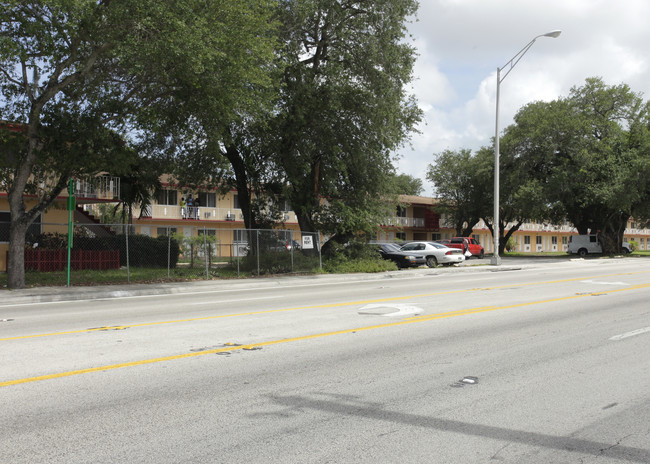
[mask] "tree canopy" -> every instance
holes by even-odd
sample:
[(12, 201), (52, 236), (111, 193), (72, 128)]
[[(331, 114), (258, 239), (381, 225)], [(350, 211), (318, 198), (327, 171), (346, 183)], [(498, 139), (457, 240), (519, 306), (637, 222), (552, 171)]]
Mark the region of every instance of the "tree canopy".
[(568, 97), (546, 103), (540, 102), (530, 104), (521, 109), (515, 118), (515, 124), (507, 129), (503, 138), (504, 150), (511, 157), (529, 165), (530, 178), (535, 180), (539, 189), (540, 203), (546, 207), (547, 217), (556, 221), (566, 217), (582, 234), (599, 232), (606, 252), (619, 252), (624, 231), (630, 216), (641, 221), (649, 218), (648, 203), (650, 199), (647, 178), (650, 173), (649, 104), (625, 84), (608, 86), (599, 78), (588, 78), (583, 86), (573, 88)]
[[(133, 0), (128, 2), (72, 0), (7, 0), (0, 3), (0, 86), (2, 102), (0, 119), (20, 123), (26, 128), (22, 137), (13, 138), (11, 146), (12, 155), (2, 166), (11, 209), (9, 275), (9, 287), (24, 287), (23, 247), (25, 231), (29, 225), (59, 194), (71, 176), (91, 175), (108, 167), (121, 163), (119, 153), (127, 134), (155, 127), (163, 108), (192, 104), (204, 98), (211, 100), (212, 118), (220, 126), (257, 103), (251, 96), (266, 79), (262, 64), (272, 59), (272, 49), (264, 38), (271, 0), (244, 2), (226, 2), (191, 0), (180, 3), (169, 0)], [(22, 195), (32, 189), (42, 189), (36, 205), (28, 210)], [(214, 90), (207, 94), (208, 80)]]
[[(588, 78), (583, 86), (573, 88), (569, 96), (549, 102), (533, 102), (523, 107), (516, 115), (513, 124), (505, 129), (501, 142), (500, 171), (500, 232), (506, 236), (500, 238), (501, 253), (508, 238), (526, 221), (571, 222), (581, 234), (599, 233), (606, 252), (619, 252), (626, 224), (631, 216), (640, 222), (650, 219), (650, 105), (625, 84), (610, 86), (598, 78)], [(428, 177), (436, 186), (444, 209), (459, 230), (462, 223), (472, 224), (464, 232), (469, 233), (480, 216), (493, 231), (493, 149), (485, 146), (474, 155), (467, 150), (447, 151), (438, 156), (429, 168)]]

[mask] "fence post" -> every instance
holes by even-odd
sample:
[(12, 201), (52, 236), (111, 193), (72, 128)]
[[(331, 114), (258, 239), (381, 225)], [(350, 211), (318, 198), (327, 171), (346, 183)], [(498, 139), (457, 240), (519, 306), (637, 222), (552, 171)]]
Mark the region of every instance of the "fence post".
[[(240, 258), (238, 254), (237, 254), (236, 258), (237, 262), (237, 275), (239, 278), (240, 274)], [(234, 245), (233, 243), (231, 255), (235, 256), (235, 244)]]
[(257, 269), (258, 277), (260, 274), (260, 255), (259, 236), (259, 229), (256, 229), (256, 241), (257, 247), (256, 245), (257, 263)]
[(322, 258), (321, 247), (320, 236), (320, 232), (316, 232), (318, 246), (319, 260), (320, 269), (322, 272)]
[(295, 271), (294, 266), (294, 245), (293, 234), (290, 230), (287, 235), (290, 237), (289, 241), (291, 257), (291, 271), (293, 272)]
[(171, 255), (171, 228), (169, 225), (167, 229), (168, 243), (168, 280), (170, 279), (170, 275)]
[(207, 242), (206, 238), (207, 232), (206, 228), (204, 225), (203, 231), (204, 253), (205, 264), (206, 276), (206, 280), (210, 279), (209, 278), (209, 251), (207, 247)]
[(129, 250), (129, 243), (128, 239), (130, 226), (127, 224), (126, 228), (125, 239), (126, 256), (127, 276), (127, 283), (131, 284), (130, 283), (130, 271)]

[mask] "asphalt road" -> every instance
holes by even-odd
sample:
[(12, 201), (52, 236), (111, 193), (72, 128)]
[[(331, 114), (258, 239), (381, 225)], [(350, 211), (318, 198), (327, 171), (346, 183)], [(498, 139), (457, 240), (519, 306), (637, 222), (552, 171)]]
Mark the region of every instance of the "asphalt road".
[(369, 276), (264, 279), (248, 281), (87, 290), (38, 290), (0, 294), (0, 463), (459, 463), (649, 463), (650, 451), (650, 259), (520, 261), (497, 268), (484, 266), (462, 269), (424, 269)]

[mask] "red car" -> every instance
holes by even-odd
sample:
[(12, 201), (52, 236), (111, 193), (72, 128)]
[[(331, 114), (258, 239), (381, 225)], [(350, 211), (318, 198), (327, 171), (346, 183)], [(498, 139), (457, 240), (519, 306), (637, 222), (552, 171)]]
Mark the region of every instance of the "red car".
[(466, 259), (469, 259), (467, 252), (471, 253), (471, 256), (476, 256), (480, 259), (483, 259), (484, 255), (484, 249), (480, 243), (476, 240), (470, 237), (454, 237), (445, 245), (451, 248), (456, 248), (461, 249), (466, 256)]

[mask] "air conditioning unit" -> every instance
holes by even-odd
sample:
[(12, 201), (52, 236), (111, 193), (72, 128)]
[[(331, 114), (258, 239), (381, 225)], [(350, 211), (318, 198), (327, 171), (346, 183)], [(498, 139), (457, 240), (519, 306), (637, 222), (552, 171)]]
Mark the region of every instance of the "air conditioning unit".
[(211, 212), (205, 212), (204, 215), (205, 218), (210, 218), (211, 216)]
[(226, 220), (229, 221), (234, 221), (235, 219), (235, 215), (230, 213), (229, 212), (226, 216)]
[(290, 217), (289, 214), (284, 214), (284, 221), (288, 221)]
[(542, 251), (543, 247), (542, 245), (537, 245), (537, 251), (540, 252)]
[(244, 217), (243, 213), (239, 213), (239, 219), (242, 220), (244, 219)]
[(524, 246), (524, 251), (526, 252), (530, 252), (531, 250), (531, 248), (529, 244), (528, 244)]

